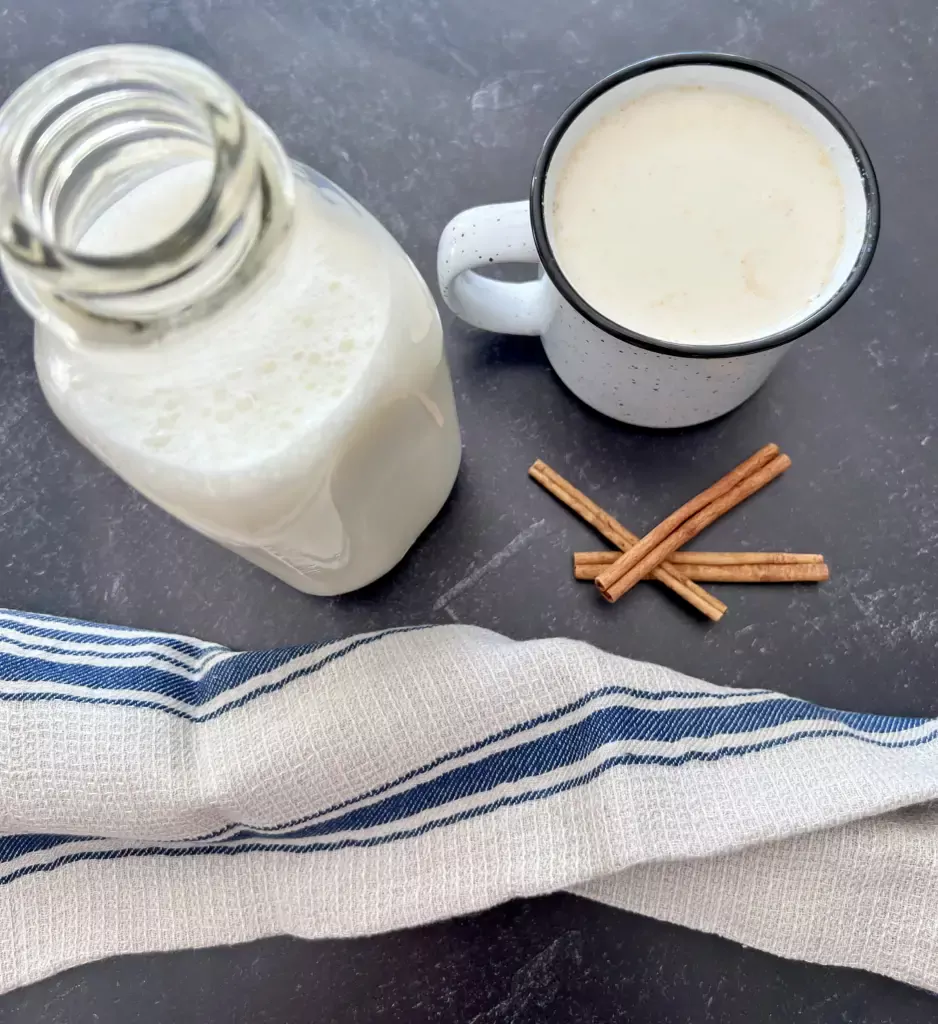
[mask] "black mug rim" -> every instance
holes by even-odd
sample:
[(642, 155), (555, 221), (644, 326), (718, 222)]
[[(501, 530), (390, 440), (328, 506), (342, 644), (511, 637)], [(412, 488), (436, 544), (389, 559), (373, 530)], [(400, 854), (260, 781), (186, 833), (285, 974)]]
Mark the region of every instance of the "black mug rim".
[[(832, 316), (856, 290), (870, 266), (878, 241), (880, 229), (880, 197), (877, 179), (869, 154), (850, 122), (832, 102), (801, 79), (777, 67), (746, 57), (712, 52), (694, 51), (655, 56), (627, 66), (607, 76), (582, 94), (565, 110), (546, 138), (536, 163), (530, 192), (530, 214), (536, 249), (545, 272), (564, 299), (584, 318), (598, 328), (622, 341), (658, 353), (699, 358), (723, 358), (763, 351), (787, 344), (812, 330)], [(803, 320), (783, 330), (748, 341), (713, 344), (676, 342), (653, 338), (629, 329), (609, 319), (587, 302), (572, 285), (559, 266), (548, 237), (543, 206), (544, 192), (552, 158), (561, 139), (580, 113), (607, 91), (634, 77), (668, 67), (694, 64), (718, 65), (765, 77), (794, 92), (814, 106), (832, 125), (848, 145), (861, 174), (867, 211), (863, 242), (854, 265), (839, 288), (826, 303)]]

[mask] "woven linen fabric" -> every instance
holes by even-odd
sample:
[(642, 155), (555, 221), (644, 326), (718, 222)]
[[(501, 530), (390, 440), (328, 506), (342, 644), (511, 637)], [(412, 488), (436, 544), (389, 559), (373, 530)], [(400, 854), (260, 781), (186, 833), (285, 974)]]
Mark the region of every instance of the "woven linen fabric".
[(245, 654), (190, 638), (0, 611), (0, 990), (7, 990), (75, 964), (116, 954), (234, 943), (283, 932), (313, 938), (370, 934), (475, 911), (509, 899), (562, 889), (734, 939), (788, 957), (863, 968), (936, 990), (938, 980), (938, 803), (938, 722), (828, 710), (761, 689), (729, 690), (561, 638), (521, 643), (465, 625), (394, 629), (325, 644)]

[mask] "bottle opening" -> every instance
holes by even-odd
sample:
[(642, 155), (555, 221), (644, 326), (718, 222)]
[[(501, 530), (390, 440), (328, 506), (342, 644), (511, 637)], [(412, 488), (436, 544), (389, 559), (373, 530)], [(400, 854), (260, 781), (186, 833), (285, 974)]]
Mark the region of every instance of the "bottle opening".
[(292, 192), (288, 163), (275, 138), (217, 75), (189, 57), (156, 47), (120, 46), (84, 51), (50, 66), (23, 85), (0, 110), (0, 260), (20, 301), (37, 317), (73, 326), (82, 317), (144, 323), (179, 314), (201, 304), (242, 271), (255, 271), (259, 259), (288, 229)]
[(128, 183), (127, 188), (109, 190), (104, 202), (80, 213), (73, 241), (69, 243), (76, 253), (91, 258), (119, 257), (118, 262), (135, 256), (141, 251), (152, 250), (167, 239), (180, 234), (203, 204), (211, 186), (214, 170), (211, 159), (199, 159), (156, 167), (140, 181)]

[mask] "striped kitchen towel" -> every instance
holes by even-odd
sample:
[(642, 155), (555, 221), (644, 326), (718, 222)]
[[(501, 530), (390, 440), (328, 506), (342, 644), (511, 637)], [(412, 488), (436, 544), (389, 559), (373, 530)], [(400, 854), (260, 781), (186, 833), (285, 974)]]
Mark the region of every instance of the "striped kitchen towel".
[(467, 625), (394, 629), (330, 643), (248, 654), (178, 636), (0, 611), (0, 991), (82, 962), (116, 954), (240, 942), (279, 933), (311, 937), (355, 936), (409, 926), (559, 889), (725, 936), (788, 957), (863, 968), (938, 990), (938, 802), (938, 724), (933, 720), (836, 712), (761, 689), (729, 690), (563, 639), (520, 643)]

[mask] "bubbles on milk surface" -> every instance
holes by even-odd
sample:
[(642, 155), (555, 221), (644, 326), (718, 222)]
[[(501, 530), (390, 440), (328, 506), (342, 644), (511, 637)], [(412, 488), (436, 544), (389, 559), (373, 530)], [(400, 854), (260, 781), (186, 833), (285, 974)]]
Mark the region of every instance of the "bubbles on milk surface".
[[(358, 384), (386, 324), (388, 286), (363, 245), (330, 220), (330, 211), (301, 189), (297, 197), (294, 228), (281, 268), (247, 297), (200, 327), (198, 323), (150, 349), (116, 353), (102, 365), (89, 360), (83, 372), (71, 372), (72, 408), (89, 431), (110, 438), (148, 458), (214, 473), (256, 462), (310, 438)], [(83, 240), (83, 249), (114, 252), (141, 247), (168, 222), (180, 223), (205, 191), (205, 168), (189, 165), (165, 173), (121, 199), (97, 220)], [(133, 225), (136, 243), (129, 238), (128, 225)]]

